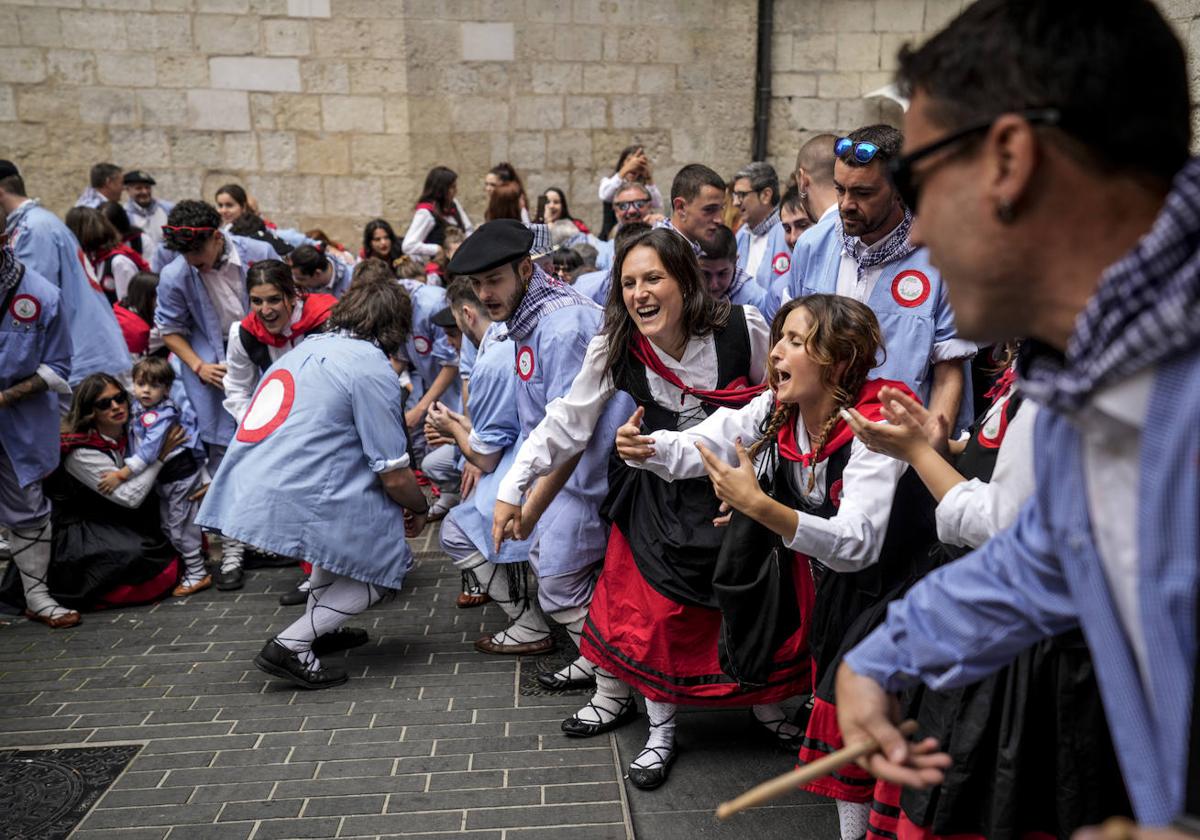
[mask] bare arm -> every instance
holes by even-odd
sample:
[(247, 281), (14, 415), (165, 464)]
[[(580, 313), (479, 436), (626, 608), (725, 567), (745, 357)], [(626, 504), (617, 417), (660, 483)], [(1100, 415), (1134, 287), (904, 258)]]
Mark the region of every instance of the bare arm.
[(411, 469), (407, 468), (400, 468), (379, 474), (380, 479), (388, 496), (397, 504), (415, 513), (425, 513), (428, 508), (425, 497), (418, 485)]
[(169, 333), (162, 335), (163, 344), (172, 352), (207, 385), (223, 390), (223, 379), (226, 373), (226, 366), (222, 364), (205, 363), (194, 350), (186, 337), (178, 333)]
[(954, 359), (933, 364), (933, 379), (929, 404), (929, 413), (940, 414), (953, 428), (961, 403), (965, 382), (962, 359)]
[(49, 384), (37, 373), (16, 383), (7, 389), (0, 391), (0, 409), (7, 408), (47, 389)]
[(581, 451), (534, 483), (524, 504), (521, 518), (526, 532), (523, 536), (527, 536), (550, 504), (573, 474), (583, 454)]

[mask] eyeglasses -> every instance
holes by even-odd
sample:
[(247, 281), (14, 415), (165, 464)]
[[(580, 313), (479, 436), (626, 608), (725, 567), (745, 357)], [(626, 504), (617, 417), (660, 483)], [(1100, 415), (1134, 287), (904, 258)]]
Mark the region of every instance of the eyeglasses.
[(879, 147), (875, 144), (864, 141), (855, 142), (850, 137), (842, 137), (835, 142), (835, 154), (838, 158), (842, 158), (853, 150), (853, 157), (859, 164), (867, 164), (871, 162), (879, 151)]
[(756, 195), (760, 190), (749, 190), (745, 191), (733, 190), (731, 194), (734, 199), (739, 202), (744, 202), (749, 195)]
[(181, 226), (163, 225), (162, 230), (164, 235), (175, 241), (183, 243), (189, 243), (206, 237), (206, 236), (215, 232), (216, 228), (208, 226), (197, 227), (189, 226)]
[[(941, 150), (948, 148), (973, 136), (988, 131), (1000, 116), (962, 129), (890, 162), (889, 169), (894, 186), (906, 206), (910, 209), (915, 210), (920, 197), (920, 185), (914, 177), (912, 169), (914, 164)], [(1043, 108), (1012, 112), (1022, 117), (1030, 123), (1051, 126), (1059, 126), (1062, 121), (1062, 112), (1054, 108)]]
[(128, 394), (121, 392), (113, 396), (97, 400), (92, 403), (93, 410), (106, 411), (115, 405), (126, 405), (128, 402)]
[(626, 212), (632, 209), (641, 210), (648, 206), (651, 202), (647, 199), (639, 199), (637, 200), (615, 202), (613, 206), (616, 211), (621, 212)]

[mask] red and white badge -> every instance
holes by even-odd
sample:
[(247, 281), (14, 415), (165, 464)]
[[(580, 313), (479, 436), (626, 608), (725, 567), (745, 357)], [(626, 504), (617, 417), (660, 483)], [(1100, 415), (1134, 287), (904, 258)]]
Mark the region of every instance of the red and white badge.
[(286, 370), (278, 370), (271, 374), (262, 382), (245, 415), (236, 434), (237, 440), (248, 443), (256, 443), (262, 441), (285, 422), (293, 405), (295, 396), (295, 383), (292, 374)]
[(773, 258), (771, 264), (775, 275), (779, 276), (789, 271), (791, 263), (790, 256), (787, 252), (779, 252)]
[(146, 411), (141, 418), (141, 423), (148, 428), (155, 424), (158, 418), (157, 412), (153, 411)]
[(895, 277), (892, 284), (892, 294), (895, 301), (903, 307), (912, 308), (918, 307), (928, 299), (931, 293), (931, 283), (925, 274), (916, 270), (908, 270), (902, 272)]
[(840, 508), (843, 488), (843, 479), (838, 479), (830, 485), (829, 495), (829, 499), (832, 505), (836, 508)]
[(94, 267), (80, 247), (77, 251), (77, 257), (90, 284), (95, 290), (104, 293), (104, 289), (96, 275)]
[(1008, 404), (1010, 395), (1006, 395), (990, 407), (978, 435), (979, 443), (989, 449), (999, 449), (1008, 427)]
[(428, 355), (431, 351), (432, 347), (432, 343), (428, 337), (417, 335), (413, 337), (414, 347), (419, 355)]
[(534, 372), (535, 366), (535, 359), (533, 349), (528, 346), (522, 346), (519, 350), (516, 359), (516, 366), (519, 377), (524, 381), (529, 381)]
[(39, 299), (29, 294), (17, 294), (12, 300), (10, 306), (10, 312), (17, 321), (24, 324), (36, 322), (40, 316), (41, 306)]

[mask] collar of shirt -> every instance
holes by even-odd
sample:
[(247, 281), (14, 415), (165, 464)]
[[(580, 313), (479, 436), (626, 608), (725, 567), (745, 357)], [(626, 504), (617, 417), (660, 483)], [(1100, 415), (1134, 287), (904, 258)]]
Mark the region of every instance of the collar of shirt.
[(751, 234), (756, 237), (763, 237), (770, 233), (771, 229), (780, 222), (780, 210), (777, 206), (762, 222), (750, 228)]
[(687, 241), (698, 258), (703, 252), (702, 246), (698, 243), (694, 242), (687, 237), (675, 227), (673, 225), (670, 218), (665, 218), (656, 225), (656, 227), (669, 229), (679, 235)]
[(11, 213), (7, 217), (5, 230), (10, 233), (15, 229), (27, 213), (34, 207), (39, 206), (40, 202), (36, 199), (29, 199), (27, 198)]
[(839, 205), (835, 202), (826, 209), (818, 220), (818, 222), (822, 221), (826, 218), (831, 215), (839, 212)]
[(1154, 369), (1147, 369), (1131, 377), (1097, 391), (1087, 407), (1072, 417), (1086, 434), (1094, 434), (1115, 443), (1135, 440), (1144, 427), (1154, 380)]

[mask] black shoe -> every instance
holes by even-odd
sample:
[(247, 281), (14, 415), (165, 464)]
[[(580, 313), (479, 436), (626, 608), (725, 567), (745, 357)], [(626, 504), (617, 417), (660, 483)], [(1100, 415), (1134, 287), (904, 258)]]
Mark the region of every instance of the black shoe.
[[(621, 709), (613, 719), (605, 723), (592, 723), (581, 720), (577, 715), (573, 715), (564, 720), (561, 725), (561, 729), (567, 736), (583, 738), (592, 737), (614, 730), (638, 717), (639, 713), (634, 699), (632, 695), (621, 702)], [(587, 706), (595, 706), (593, 702), (589, 701)]]
[(367, 631), (360, 628), (344, 627), (337, 630), (317, 637), (312, 646), (313, 652), (319, 657), (328, 654), (350, 649), (366, 644), (369, 639)]
[(292, 606), (306, 604), (308, 597), (308, 590), (303, 590), (298, 587), (279, 596), (279, 604), (282, 606)]
[(342, 669), (323, 666), (317, 669), (310, 669), (301, 662), (297, 654), (285, 648), (272, 638), (254, 659), (254, 664), (262, 671), (306, 689), (324, 689), (344, 684), (348, 679), (348, 674)]
[[(762, 738), (768, 739), (775, 748), (785, 753), (794, 754), (800, 749), (804, 739), (808, 716), (802, 706), (799, 715), (800, 719), (796, 721), (790, 720), (786, 717), (770, 721), (761, 721), (755, 714), (753, 708), (749, 710), (752, 725)], [(797, 726), (800, 731), (794, 736), (788, 736), (780, 731), (782, 725), (790, 723)]]
[[(626, 777), (633, 786), (641, 790), (653, 790), (663, 785), (669, 776), (671, 767), (675, 761), (677, 753), (677, 748), (666, 751), (661, 748), (646, 748), (657, 756), (663, 762), (660, 766), (653, 768), (640, 768), (630, 765)], [(663, 753), (666, 752), (665, 759)]]
[(244, 584), (244, 571), (242, 567), (236, 567), (229, 570), (218, 570), (216, 577), (216, 588), (221, 591), (227, 591), (241, 589)]
[(553, 691), (565, 691), (594, 688), (596, 684), (594, 676), (577, 679), (565, 679), (557, 676), (557, 672), (544, 672), (536, 674), (536, 680), (543, 688)]

